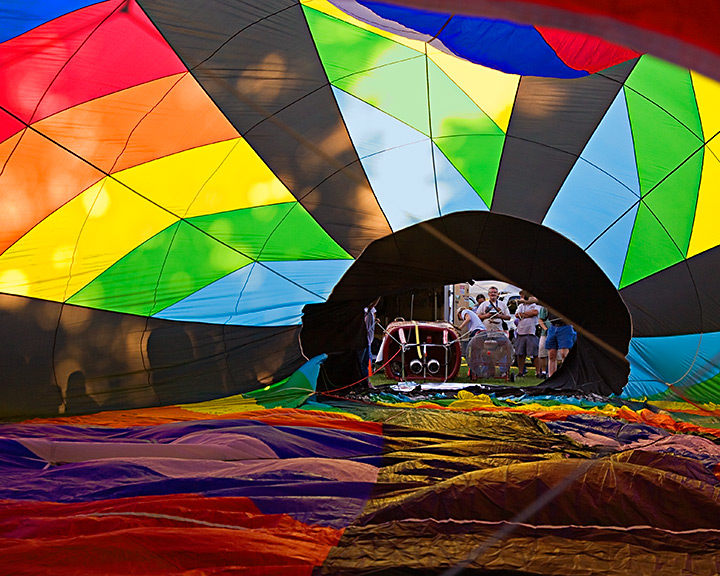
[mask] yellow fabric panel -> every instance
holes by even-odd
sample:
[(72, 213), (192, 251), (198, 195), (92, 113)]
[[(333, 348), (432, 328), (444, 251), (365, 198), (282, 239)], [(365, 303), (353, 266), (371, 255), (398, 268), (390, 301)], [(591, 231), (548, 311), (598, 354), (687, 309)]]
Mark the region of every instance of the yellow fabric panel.
[(434, 63), (446, 73), (448, 77), (464, 91), (498, 126), (506, 134), (513, 105), (521, 76), (508, 74), (478, 65), (428, 46), (428, 55)]
[(292, 201), (296, 200), (244, 139), (238, 138), (195, 148), (149, 162), (114, 174), (115, 178), (140, 194), (180, 217), (189, 217), (251, 207)]
[(715, 136), (720, 130), (720, 83), (692, 71), (692, 77), (698, 109), (702, 125), (704, 137), (707, 144), (704, 153), (703, 166), (694, 223), (687, 256), (688, 258), (720, 244), (720, 228), (717, 224), (717, 214), (720, 210), (720, 152), (720, 135)]
[(61, 302), (76, 292), (137, 246), (177, 221), (176, 217), (138, 196), (110, 178), (106, 178), (89, 188), (41, 222), (17, 242), (0, 257), (0, 292), (22, 295)]
[(343, 12), (330, 3), (326, 0), (301, 0), (301, 3), (313, 9), (326, 14), (337, 19), (396, 42), (416, 51), (425, 55), (425, 42), (406, 38), (402, 36), (388, 32), (361, 21)]
[(258, 410), (264, 408), (253, 398), (245, 398), (240, 394), (232, 396), (204, 402), (182, 405), (183, 409), (205, 414), (222, 415), (248, 411)]

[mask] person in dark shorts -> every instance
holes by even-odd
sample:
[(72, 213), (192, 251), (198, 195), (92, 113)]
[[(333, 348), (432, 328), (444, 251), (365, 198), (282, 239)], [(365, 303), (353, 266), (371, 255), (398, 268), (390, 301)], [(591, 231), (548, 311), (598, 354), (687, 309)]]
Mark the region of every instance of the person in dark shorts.
[(546, 340), (545, 345), (548, 352), (548, 377), (553, 375), (557, 368), (557, 364), (563, 360), (576, 341), (576, 333), (572, 325), (565, 323), (561, 318), (551, 318)]

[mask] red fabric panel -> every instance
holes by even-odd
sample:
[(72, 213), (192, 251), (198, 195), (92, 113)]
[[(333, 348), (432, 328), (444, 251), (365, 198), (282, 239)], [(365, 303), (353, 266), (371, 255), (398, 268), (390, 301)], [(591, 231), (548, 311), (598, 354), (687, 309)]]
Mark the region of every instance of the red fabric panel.
[(594, 36), (569, 32), (552, 28), (536, 27), (545, 40), (553, 49), (561, 60), (570, 67), (577, 70), (584, 70), (590, 73), (597, 72), (641, 55), (641, 53), (612, 44)]
[(25, 121), (31, 123), (74, 105), (122, 89), (186, 70), (183, 64), (133, 1), (113, 0), (70, 13), (0, 45), (0, 105)]
[(26, 126), (12, 116), (1, 110), (0, 111), (0, 142), (4, 141), (24, 128)]
[(342, 532), (331, 528), (306, 525), (285, 515), (266, 515), (259, 512), (249, 499), (236, 497), (214, 498), (185, 494), (133, 498), (74, 504), (0, 501), (0, 564), (6, 573), (50, 573), (58, 576), (74, 574), (180, 574), (195, 570), (199, 574), (239, 573), (270, 576), (275, 574), (310, 575), (313, 567), (321, 565), (331, 548), (339, 542)]

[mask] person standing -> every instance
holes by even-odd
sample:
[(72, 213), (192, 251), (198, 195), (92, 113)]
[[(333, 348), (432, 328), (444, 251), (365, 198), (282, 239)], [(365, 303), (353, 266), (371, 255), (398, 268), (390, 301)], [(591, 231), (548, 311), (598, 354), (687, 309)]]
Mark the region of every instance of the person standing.
[(525, 365), (526, 357), (531, 357), (536, 370), (536, 374), (540, 372), (539, 366), (538, 347), (538, 342), (539, 338), (536, 334), (536, 328), (538, 324), (538, 319), (539, 307), (536, 302), (527, 291), (521, 289), (519, 303), (515, 315), (518, 321), (517, 328), (517, 335), (514, 346), (520, 377), (525, 376), (527, 370)]
[(479, 318), (476, 313), (469, 309), (463, 307), (458, 310), (457, 317), (461, 323), (457, 330), (461, 334), (462, 349), (462, 353), (468, 363), (469, 377), (473, 380), (478, 376), (470, 369), (468, 357), (468, 348), (473, 337), (480, 332), (485, 331), (485, 327), (483, 323)]
[(492, 285), (488, 290), (488, 299), (481, 303), (478, 310), (478, 317), (483, 321), (485, 326), (488, 331), (503, 331), (503, 321), (510, 320), (510, 315), (507, 306), (504, 302), (498, 300), (498, 288)]
[(360, 363), (361, 373), (369, 382), (370, 372), (371, 347), (375, 336), (376, 307), (380, 300), (379, 296), (368, 306), (364, 308), (364, 320), (366, 333), (367, 343), (366, 347), (358, 351), (358, 355)]
[(561, 318), (552, 318), (545, 345), (548, 351), (548, 377), (552, 376), (557, 370), (557, 364), (563, 360), (575, 342), (576, 337), (576, 333), (572, 325), (568, 324)]
[(547, 308), (543, 306), (539, 306), (538, 317), (538, 328), (537, 333), (539, 334), (538, 353), (538, 359), (539, 371), (535, 372), (538, 378), (547, 378), (548, 362), (548, 352), (545, 344), (547, 336), (549, 324), (548, 318), (549, 316)]
[(481, 305), (486, 299), (484, 295), (483, 294), (479, 294), (475, 299), (476, 304), (471, 309), (474, 313), (478, 314), (479, 309)]

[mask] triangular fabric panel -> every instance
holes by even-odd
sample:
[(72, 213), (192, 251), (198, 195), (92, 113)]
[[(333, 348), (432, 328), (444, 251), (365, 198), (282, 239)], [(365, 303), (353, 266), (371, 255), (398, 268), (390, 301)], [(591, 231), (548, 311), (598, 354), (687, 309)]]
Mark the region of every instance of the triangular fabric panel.
[(267, 261), (285, 260), (344, 259), (352, 258), (317, 224), (299, 202), (292, 202), (195, 217), (187, 221), (222, 242), (254, 260)]
[(692, 71), (693, 86), (706, 144), (703, 156), (703, 165), (697, 204), (690, 243), (687, 256), (690, 257), (720, 244), (720, 228), (717, 224), (717, 215), (720, 211), (720, 195), (716, 193), (720, 186), (720, 84)]
[[(304, 305), (311, 302), (320, 303), (323, 299), (296, 285), (259, 263), (253, 263), (223, 278), (174, 305), (155, 315), (156, 317), (177, 320), (251, 326), (283, 326), (300, 324)], [(278, 298), (273, 302), (268, 300), (268, 294), (275, 294)]]
[[(626, 269), (632, 270), (623, 281), (624, 285), (677, 262), (676, 255), (678, 250), (683, 257), (687, 254), (697, 202), (703, 159), (703, 136), (689, 71), (644, 55), (630, 76), (624, 88), (628, 104), (628, 111), (633, 132), (637, 164), (644, 204), (661, 225), (676, 246), (674, 251), (665, 246), (652, 255), (649, 250), (639, 248), (658, 241), (658, 236), (643, 238), (642, 234), (657, 228), (654, 224), (647, 228), (648, 219), (641, 207), (638, 218), (639, 227), (633, 234), (633, 246), (629, 252)], [(661, 245), (667, 244), (663, 238)]]
[[(426, 135), (430, 134), (428, 114), (428, 84), (426, 70), (426, 60), (424, 56), (400, 44), (305, 7), (306, 14), (314, 36), (319, 54), (331, 84), (355, 96), (384, 111)], [(352, 65), (351, 70), (346, 67)]]
[[(668, 170), (673, 170), (685, 162), (703, 145), (702, 127), (695, 102), (693, 87), (689, 71), (648, 56), (642, 56), (626, 81), (624, 89), (628, 105), (628, 112), (635, 140), (636, 158), (642, 193), (646, 195), (668, 176)], [(686, 194), (690, 192), (689, 188), (681, 191)]]
[[(429, 140), (420, 133), (389, 115), (338, 89), (333, 89), (352, 138), (357, 147), (361, 161), (380, 203), (395, 231), (420, 221), (439, 215), (438, 210), (443, 214), (465, 209), (486, 210), (486, 206), (478, 194), (438, 148), (428, 146)], [(424, 207), (425, 212), (417, 212)]]
[(67, 302), (90, 307), (148, 316), (169, 306), (222, 277), (250, 263), (250, 259), (203, 233), (185, 222), (181, 221), (142, 244), (73, 296)]
[(295, 284), (301, 286), (311, 293), (324, 299), (328, 297), (336, 284), (353, 263), (353, 260), (317, 260), (313, 261), (287, 261), (265, 262), (266, 267)]
[(473, 100), (482, 111), (489, 116), (504, 134), (507, 130), (520, 78), (519, 76), (505, 73), (478, 65), (428, 47), (428, 56), (469, 98)]
[(127, 189), (110, 178), (106, 178), (90, 188), (44, 220), (0, 257), (0, 291), (57, 301), (63, 301), (90, 282), (137, 246), (177, 221), (176, 217)]
[(14, 136), (0, 145), (0, 222), (0, 254), (32, 228), (55, 210), (101, 179), (104, 175), (93, 167), (35, 132), (28, 129)]
[(632, 136), (625, 106), (625, 100), (621, 92), (591, 138), (581, 156), (558, 193), (542, 224), (563, 233), (581, 247), (586, 248), (608, 227), (629, 210), (632, 205), (639, 203), (640, 193), (634, 157)]
[(394, 231), (426, 219), (438, 216), (439, 208), (436, 193), (431, 144), (429, 139), (409, 126), (336, 88), (335, 93), (353, 141), (357, 141), (362, 164), (379, 202)]
[(642, 201), (638, 208), (636, 220), (627, 253), (624, 269), (619, 287), (623, 288), (683, 260), (685, 256), (670, 236), (667, 230), (647, 206)]
[[(234, 4), (213, 0), (191, 8), (169, 0), (143, 1), (143, 9), (219, 108), (262, 159), (336, 242), (351, 254), (358, 255), (369, 242), (390, 232), (388, 224), (374, 198), (345, 129), (301, 6), (294, 2), (271, 0), (256, 5)], [(181, 24), (192, 20), (192, 29)]]
[(603, 270), (616, 288), (620, 285), (625, 260), (631, 235), (634, 227), (639, 204), (636, 203), (616, 222), (599, 236), (586, 251)]
[(446, 157), (439, 147), (434, 143), (432, 153), (433, 168), (435, 172), (436, 183), (441, 215), (467, 210), (488, 210), (487, 206), (479, 194), (467, 181), (464, 177)]
[(528, 77), (521, 78), (501, 162), (492, 207), (494, 211), (519, 217), (538, 223), (542, 222), (558, 191), (599, 124), (614, 101), (623, 82), (634, 66), (634, 60), (606, 70), (603, 74), (568, 80)]
[(505, 138), (503, 131), (454, 83), (433, 62), (428, 67), (428, 86), (430, 97), (430, 116), (432, 120), (432, 136), (434, 141), (480, 195), (487, 206), (491, 205), (496, 178)]
[(97, 0), (36, 0), (30, 4), (19, 0), (15, 1), (23, 4), (23, 18), (13, 17), (17, 15), (12, 2), (6, 7), (0, 7), (0, 18), (3, 22), (2, 32), (0, 34), (0, 44), (14, 37), (19, 36), (54, 19), (91, 5), (101, 3)]
[(190, 217), (270, 204), (296, 201), (292, 195), (243, 139), (237, 138), (192, 149), (169, 156), (114, 174), (115, 179), (180, 217)]
[[(33, 125), (33, 129), (107, 173), (117, 172), (156, 159), (199, 146), (238, 137), (238, 133), (222, 115), (190, 74), (186, 72), (123, 90), (60, 112)], [(189, 128), (188, 119), (202, 116), (203, 121)], [(103, 134), (103, 146), (97, 146), (97, 134)]]
[[(187, 70), (135, 2), (115, 0), (96, 4), (57, 18), (24, 35), (0, 44), (0, 105), (26, 122), (31, 123), (75, 105), (119, 90)], [(30, 67), (36, 80), (32, 83), (23, 82)], [(48, 38), (62, 38), (63, 42), (48, 42)]]

